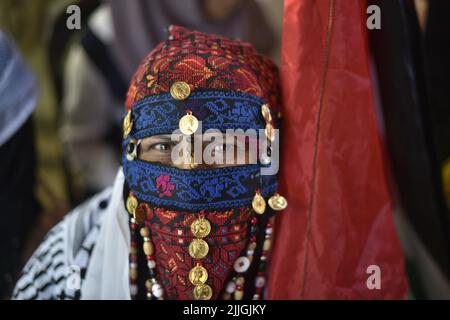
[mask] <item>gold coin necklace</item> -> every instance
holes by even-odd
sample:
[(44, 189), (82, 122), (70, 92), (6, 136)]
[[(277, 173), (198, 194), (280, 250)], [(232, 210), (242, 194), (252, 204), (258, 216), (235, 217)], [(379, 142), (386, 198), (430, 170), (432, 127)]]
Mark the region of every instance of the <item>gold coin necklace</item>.
[[(164, 290), (156, 278), (156, 262), (154, 256), (155, 249), (150, 237), (150, 229), (146, 217), (152, 209), (147, 204), (139, 202), (131, 191), (126, 202), (126, 207), (130, 215), (131, 238), (135, 239), (138, 229), (143, 241), (142, 247), (145, 255), (150, 276), (145, 283), (147, 300), (163, 300)], [(190, 224), (190, 230), (194, 238), (189, 245), (189, 255), (196, 260), (188, 275), (189, 282), (193, 285), (192, 297), (197, 300), (210, 300), (213, 295), (213, 290), (207, 283), (209, 277), (207, 269), (202, 264), (202, 259), (209, 253), (209, 244), (204, 240), (211, 232), (211, 224), (205, 217), (204, 211)], [(235, 274), (225, 287), (223, 299), (228, 300), (232, 299), (239, 300), (244, 298), (245, 273), (250, 269), (257, 246), (257, 236), (260, 213), (250, 216), (249, 240), (245, 254), (237, 258), (233, 264)], [(273, 215), (264, 227), (261, 252), (254, 282), (255, 291), (253, 295), (253, 300), (261, 300), (266, 284), (266, 270), (268, 256), (272, 245), (273, 223)], [(137, 282), (138, 278), (137, 255), (138, 250), (137, 241), (132, 239), (130, 250), (130, 269), (129, 273), (130, 281), (130, 293), (132, 298), (136, 298), (138, 289)], [(269, 201), (269, 206), (275, 211), (283, 210), (287, 205), (287, 200), (276, 192)], [(258, 189), (256, 193), (260, 197)]]
[(203, 259), (209, 253), (209, 244), (202, 238), (206, 238), (211, 233), (211, 224), (205, 217), (204, 211), (200, 213), (197, 219), (193, 221), (190, 227), (192, 233), (195, 238), (190, 242), (188, 249), (190, 256), (196, 260), (197, 260), (196, 264), (189, 272), (189, 280), (194, 287), (192, 294), (195, 300), (210, 300), (213, 293), (212, 289), (206, 282), (208, 279), (208, 273), (199, 260)]

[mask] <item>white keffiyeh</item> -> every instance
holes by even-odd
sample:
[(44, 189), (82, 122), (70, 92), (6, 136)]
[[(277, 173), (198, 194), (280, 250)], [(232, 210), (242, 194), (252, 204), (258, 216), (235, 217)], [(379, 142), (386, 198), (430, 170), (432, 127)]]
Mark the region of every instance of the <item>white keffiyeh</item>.
[(30, 259), (24, 268), (13, 294), (13, 299), (130, 299), (128, 272), (128, 258), (130, 242), (130, 234), (128, 226), (128, 215), (125, 210), (122, 196), (124, 177), (120, 168), (113, 187), (103, 191), (76, 208), (48, 233), (45, 239)]

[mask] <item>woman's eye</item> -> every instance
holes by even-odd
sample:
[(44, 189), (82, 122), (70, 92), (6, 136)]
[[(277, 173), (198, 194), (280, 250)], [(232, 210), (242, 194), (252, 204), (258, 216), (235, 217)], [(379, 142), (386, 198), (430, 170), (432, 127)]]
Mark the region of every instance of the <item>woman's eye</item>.
[(240, 148), (234, 144), (232, 143), (228, 143), (230, 144), (219, 144), (215, 146), (214, 147), (214, 153), (221, 153), (232, 152), (236, 152), (236, 150), (240, 150)]
[(226, 147), (224, 144), (218, 144), (220, 145), (216, 145), (214, 148), (214, 152), (221, 153), (225, 151)]
[(158, 143), (151, 146), (151, 149), (154, 150), (161, 152), (166, 152), (170, 150), (171, 150), (171, 145), (168, 143)]

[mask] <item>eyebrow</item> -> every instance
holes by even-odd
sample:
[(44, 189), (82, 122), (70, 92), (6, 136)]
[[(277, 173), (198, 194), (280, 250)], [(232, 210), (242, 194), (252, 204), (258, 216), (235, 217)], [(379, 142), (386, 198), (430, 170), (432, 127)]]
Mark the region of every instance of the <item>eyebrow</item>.
[(169, 135), (158, 135), (156, 136), (152, 136), (144, 138), (143, 140), (147, 139), (151, 140), (149, 139), (156, 139), (164, 141), (166, 141), (170, 142), (171, 140), (171, 136)]
[[(171, 136), (170, 134), (167, 134), (163, 135), (159, 135), (151, 136), (143, 138), (143, 140), (148, 139), (151, 141), (156, 140), (167, 142), (171, 142)], [(235, 136), (235, 138), (239, 138), (243, 137), (247, 138), (247, 137), (244, 133), (243, 135), (239, 134)], [(203, 136), (208, 140), (212, 137), (214, 137), (214, 135), (209, 135), (207, 134)], [(226, 135), (227, 134), (223, 133), (222, 138), (225, 143), (226, 140)]]

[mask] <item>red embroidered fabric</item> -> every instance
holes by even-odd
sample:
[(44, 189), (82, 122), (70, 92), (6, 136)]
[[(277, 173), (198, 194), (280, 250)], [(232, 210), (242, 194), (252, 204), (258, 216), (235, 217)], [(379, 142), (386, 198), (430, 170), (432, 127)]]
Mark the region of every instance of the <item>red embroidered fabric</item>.
[(142, 62), (131, 81), (126, 101), (126, 109), (128, 110), (138, 101), (148, 96), (163, 93), (168, 93), (172, 84), (177, 81), (185, 81), (191, 86), (191, 90), (205, 89), (228, 90), (236, 91), (255, 95), (264, 99), (269, 103), (274, 112), (279, 108), (279, 83), (277, 66), (268, 58), (258, 54), (250, 44), (242, 41), (233, 40), (214, 35), (206, 34), (171, 25), (169, 29), (168, 40), (159, 44)]
[(188, 276), (189, 272), (198, 262), (208, 270), (208, 278), (207, 283), (213, 290), (213, 299), (218, 299), (226, 280), (230, 274), (234, 262), (245, 248), (248, 238), (248, 231), (247, 227), (251, 212), (249, 207), (243, 207), (238, 209), (223, 211), (214, 211), (205, 213), (204, 217), (211, 223), (211, 231), (209, 236), (204, 239), (209, 244), (209, 254), (201, 260), (196, 260), (189, 255), (188, 245), (195, 238), (191, 232), (190, 227), (193, 221), (200, 216), (197, 214), (167, 210), (162, 208), (154, 208), (148, 218), (148, 222), (151, 230), (151, 238), (155, 248), (155, 254), (157, 277), (164, 289), (166, 299), (182, 300), (193, 299), (192, 293), (194, 287), (190, 282)]

